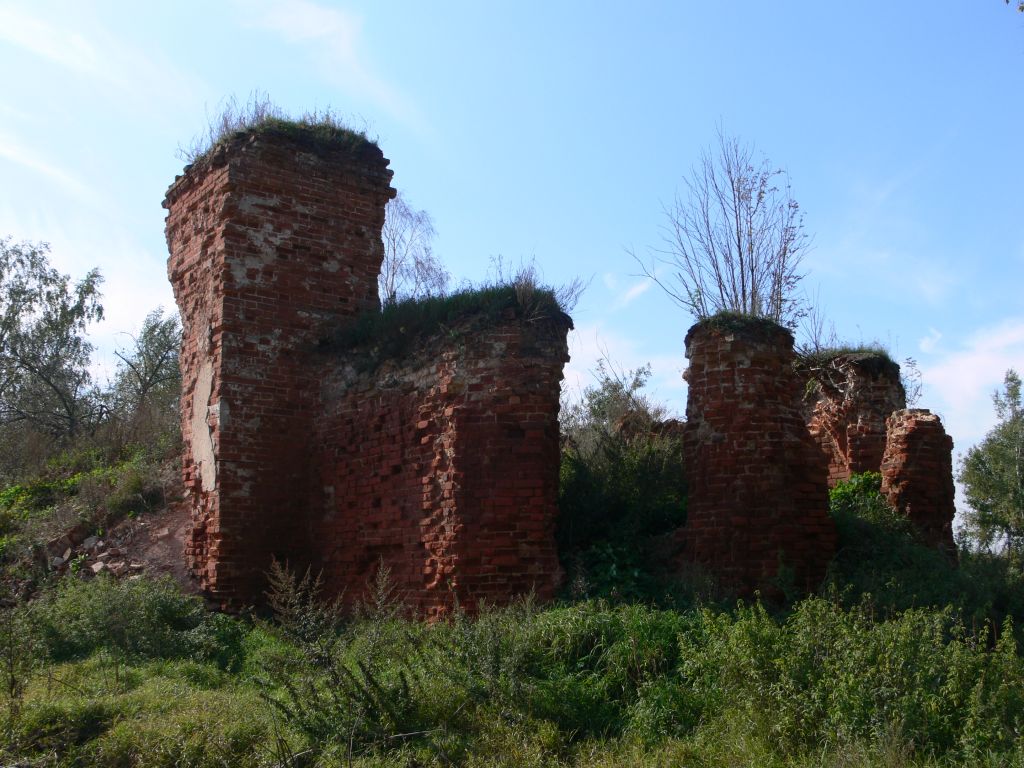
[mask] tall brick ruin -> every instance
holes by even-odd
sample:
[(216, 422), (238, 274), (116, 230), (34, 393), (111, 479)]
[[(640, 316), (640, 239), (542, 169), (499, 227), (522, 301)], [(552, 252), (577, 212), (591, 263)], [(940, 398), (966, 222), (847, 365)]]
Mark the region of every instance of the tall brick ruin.
[(567, 315), (540, 320), (511, 313), (485, 326), (473, 318), (417, 345), (417, 353), (362, 371), (357, 350), (325, 351), (317, 345), (364, 313), (380, 311), (377, 283), (383, 252), (380, 236), (386, 202), (394, 195), (388, 163), (377, 146), (360, 139), (327, 143), (302, 133), (261, 132), (238, 135), (187, 168), (166, 193), (168, 270), (183, 321), (182, 374), (183, 474), (194, 521), (187, 556), (201, 588), (219, 603), (232, 608), (260, 601), (271, 559), (322, 569), (331, 592), (357, 598), (377, 566), (388, 567), (397, 590), (425, 613), (442, 611), (456, 598), (469, 605), (482, 598), (499, 601), (531, 589), (550, 597), (560, 577), (553, 535), (557, 501), (559, 383), (566, 353)]
[(886, 421), (890, 414), (906, 406), (906, 397), (900, 378), (900, 367), (885, 354), (869, 352), (843, 354), (822, 363), (814, 373), (812, 382), (817, 396), (807, 427), (828, 458), (828, 481), (830, 487), (859, 473), (879, 471), (885, 451), (887, 436)]
[(796, 588), (809, 591), (818, 587), (836, 547), (836, 531), (827, 511), (826, 459), (807, 429), (800, 406), (803, 389), (793, 369), (793, 334), (769, 321), (745, 320), (720, 323), (714, 319), (696, 324), (686, 336), (688, 399), (684, 440), (685, 470), (689, 488), (687, 523), (680, 536), (686, 558), (714, 573), (725, 585), (747, 595), (757, 589), (770, 596), (791, 579)]
[(939, 417), (925, 409), (903, 409), (892, 412), (887, 421), (888, 442), (880, 467), (882, 478), (881, 490), (892, 507), (908, 518), (914, 526), (923, 543), (938, 549), (954, 560), (958, 557), (952, 527), (955, 510), (952, 464), (953, 440), (946, 433)]

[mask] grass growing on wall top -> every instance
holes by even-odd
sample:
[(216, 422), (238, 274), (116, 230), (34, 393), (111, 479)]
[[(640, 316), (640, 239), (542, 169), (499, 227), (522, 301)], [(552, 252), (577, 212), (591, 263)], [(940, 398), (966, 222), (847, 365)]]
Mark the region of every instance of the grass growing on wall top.
[(351, 325), (338, 332), (328, 345), (333, 349), (345, 350), (360, 348), (374, 362), (392, 358), (401, 358), (413, 350), (416, 342), (440, 332), (457, 333), (456, 326), (472, 323), (473, 328), (492, 326), (505, 319), (514, 318), (530, 323), (539, 323), (563, 316), (563, 310), (555, 290), (517, 283), (493, 285), (472, 289), (465, 289), (440, 297), (410, 298), (385, 304), (381, 311), (364, 313)]
[(888, 368), (893, 370), (895, 374), (899, 374), (900, 366), (891, 356), (888, 350), (880, 344), (873, 343), (860, 345), (844, 345), (801, 351), (799, 357), (803, 366), (809, 369), (821, 368), (828, 365), (841, 358), (848, 358), (864, 367), (876, 369), (878, 373)]
[(213, 150), (242, 135), (269, 135), (285, 137), (313, 151), (345, 150), (354, 151), (368, 145), (376, 146), (376, 142), (370, 140), (364, 132), (352, 129), (330, 108), (308, 112), (297, 118), (289, 117), (283, 110), (272, 103), (266, 95), (254, 92), (246, 103), (240, 105), (234, 97), (227, 100), (220, 114), (209, 119), (207, 128), (186, 147), (179, 147), (179, 156), (191, 164), (210, 154)]
[(730, 311), (722, 311), (699, 321), (691, 327), (687, 335), (687, 340), (697, 329), (706, 328), (712, 329), (722, 332), (757, 333), (773, 333), (781, 330), (791, 335), (793, 331), (768, 318)]

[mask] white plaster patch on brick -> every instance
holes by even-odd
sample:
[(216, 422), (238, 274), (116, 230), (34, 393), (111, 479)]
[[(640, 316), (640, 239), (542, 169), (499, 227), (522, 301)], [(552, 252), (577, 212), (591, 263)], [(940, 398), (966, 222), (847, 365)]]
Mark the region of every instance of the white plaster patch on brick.
[(191, 446), (193, 461), (199, 468), (199, 478), (202, 491), (213, 491), (216, 485), (216, 467), (215, 454), (209, 419), (211, 408), (209, 403), (213, 382), (213, 366), (211, 360), (206, 360), (199, 372), (194, 389), (192, 405), (191, 434)]
[(239, 211), (246, 213), (258, 212), (263, 210), (276, 208), (280, 203), (282, 199), (278, 196), (263, 196), (252, 194), (244, 195), (239, 199), (238, 206)]

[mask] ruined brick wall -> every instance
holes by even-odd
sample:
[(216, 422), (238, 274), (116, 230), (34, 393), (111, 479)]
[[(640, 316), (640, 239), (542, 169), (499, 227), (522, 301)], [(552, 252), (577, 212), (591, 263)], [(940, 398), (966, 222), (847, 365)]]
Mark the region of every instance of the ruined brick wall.
[(828, 482), (831, 487), (857, 473), (879, 471), (886, 444), (886, 420), (892, 412), (906, 407), (905, 393), (901, 382), (899, 366), (885, 356), (874, 353), (854, 353), (837, 357), (815, 372), (813, 382), (817, 396), (808, 425), (811, 434), (821, 447), (829, 461)]
[(909, 518), (926, 544), (938, 548), (952, 558), (956, 559), (956, 548), (953, 537), (952, 524), (955, 512), (952, 458), (953, 441), (946, 433), (939, 417), (925, 409), (904, 409), (892, 413), (887, 422), (888, 440), (881, 466), (882, 482), (881, 490), (893, 507)]
[(513, 314), (488, 325), (469, 325), (422, 341), (415, 356), (382, 364), (372, 373), (357, 373), (357, 350), (335, 349), (331, 358), (317, 344), (361, 313), (380, 311), (377, 283), (383, 252), (380, 236), (392, 173), (378, 147), (365, 142), (330, 147), (293, 135), (258, 133), (238, 136), (185, 170), (166, 194), (168, 270), (183, 321), (182, 372), (183, 474), (194, 523), (187, 558), (202, 590), (228, 609), (261, 601), (271, 559), (323, 568), (330, 591), (358, 598), (379, 562), (390, 568), (397, 592), (426, 613), (441, 613), (455, 596), (470, 609), (482, 598), (494, 603), (534, 590), (544, 599), (552, 596), (560, 575), (553, 541), (557, 499), (559, 384), (566, 355), (567, 316), (532, 323)]
[(187, 556), (201, 587), (225, 605), (247, 603), (260, 595), (265, 570), (272, 556), (301, 561), (308, 544), (303, 497), (311, 476), (313, 449), (310, 439), (318, 395), (317, 372), (304, 365), (303, 350), (344, 317), (379, 307), (377, 281), (382, 251), (380, 234), (391, 174), (379, 149), (369, 143), (337, 149), (302, 144), (283, 136), (262, 134), (240, 136), (186, 169), (166, 193), (168, 270), (184, 326), (181, 362), (183, 381), (184, 480), (193, 510), (193, 533)]
[(321, 510), (314, 539), (329, 591), (357, 599), (378, 567), (384, 564), (404, 597), (426, 615), (443, 614), (457, 597), (460, 605), (472, 611), (482, 599), (491, 604), (507, 602), (510, 596), (534, 592), (541, 599), (552, 599), (561, 576), (554, 539), (558, 485), (558, 405), (563, 363), (567, 360), (566, 324), (561, 318), (534, 324), (510, 317), (494, 327), (467, 327), (435, 337), (423, 345), (429, 352), (361, 374), (346, 364), (333, 373), (325, 386), (325, 415), (318, 433), (324, 445), (330, 446), (322, 471)]
[(686, 338), (688, 396), (684, 443), (688, 498), (687, 524), (681, 533), (685, 559), (697, 562), (720, 578), (723, 584), (749, 595), (755, 588), (776, 595), (780, 564), (791, 570), (797, 589), (814, 590), (820, 583), (836, 547), (836, 532), (828, 511), (825, 457), (807, 430), (800, 407), (803, 388), (793, 369), (793, 336), (788, 330), (767, 322), (741, 322), (731, 329), (706, 321), (691, 328)]

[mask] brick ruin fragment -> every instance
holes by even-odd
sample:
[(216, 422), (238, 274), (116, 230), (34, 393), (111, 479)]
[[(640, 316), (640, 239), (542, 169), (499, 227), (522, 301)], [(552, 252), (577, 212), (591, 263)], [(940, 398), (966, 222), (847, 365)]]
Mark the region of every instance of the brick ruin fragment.
[(266, 131), (235, 136), (186, 169), (166, 193), (168, 270), (183, 321), (182, 374), (183, 475), (194, 524), (187, 557), (201, 588), (221, 605), (234, 608), (260, 601), (271, 558), (324, 570), (329, 592), (357, 599), (375, 567), (388, 566), (396, 589), (425, 613), (440, 613), (455, 598), (470, 606), (483, 597), (495, 602), (531, 590), (550, 598), (560, 577), (553, 534), (557, 503), (559, 387), (570, 321), (565, 315), (542, 322), (509, 315), (483, 329), (472, 323), (420, 344), (421, 354), (386, 362), (370, 373), (357, 373), (352, 350), (317, 351), (317, 343), (365, 312), (380, 311), (377, 283), (383, 252), (380, 234), (392, 175), (380, 149), (362, 139), (331, 146), (305, 137)]
[(893, 411), (906, 407), (906, 397), (900, 378), (900, 367), (884, 354), (870, 352), (844, 354), (822, 363), (819, 369), (813, 372), (811, 383), (817, 396), (807, 427), (828, 458), (828, 483), (831, 488), (839, 481), (846, 481), (854, 474), (879, 471), (886, 446), (886, 420)]
[(952, 523), (955, 512), (952, 466), (953, 441), (946, 433), (938, 416), (925, 409), (901, 409), (892, 413), (887, 420), (888, 442), (880, 465), (882, 477), (882, 492), (894, 508), (909, 519), (926, 545), (937, 548), (953, 559), (957, 556), (952, 530)]
[(747, 595), (758, 589), (767, 595), (778, 594), (781, 584), (791, 579), (794, 587), (812, 592), (820, 584), (836, 547), (836, 531), (828, 512), (825, 457), (809, 433), (800, 408), (802, 386), (793, 369), (793, 334), (769, 321), (746, 320), (719, 324), (714, 319), (696, 324), (686, 336), (688, 397), (684, 444), (684, 464), (689, 489), (687, 522), (680, 534), (685, 559), (697, 563), (713, 573), (727, 586)]

